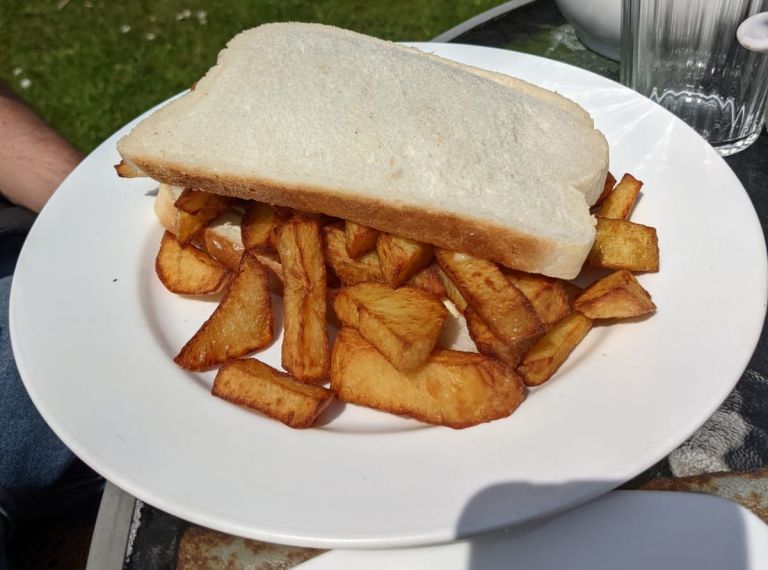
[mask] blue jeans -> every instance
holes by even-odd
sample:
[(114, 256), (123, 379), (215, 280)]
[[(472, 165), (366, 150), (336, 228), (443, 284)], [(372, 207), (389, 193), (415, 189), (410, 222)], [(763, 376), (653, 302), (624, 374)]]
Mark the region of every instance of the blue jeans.
[(77, 518), (87, 503), (90, 512), (98, 502), (103, 486), (103, 480), (76, 458), (51, 430), (36, 410), (23, 385), (16, 367), (10, 344), (8, 312), (11, 276), (0, 278), (0, 570), (7, 568), (2, 551), (11, 528), (15, 525), (37, 525)]

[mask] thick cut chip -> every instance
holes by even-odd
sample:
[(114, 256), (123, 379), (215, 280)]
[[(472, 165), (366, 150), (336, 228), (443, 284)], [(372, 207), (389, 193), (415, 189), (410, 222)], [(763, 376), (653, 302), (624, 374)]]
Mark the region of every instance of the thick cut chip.
[(267, 285), (267, 272), (256, 258), (249, 254), (244, 254), (239, 269), (228, 290), (211, 316), (185, 345), (174, 359), (179, 366), (191, 370), (204, 370), (267, 346), (273, 339), (271, 300)]
[(372, 250), (376, 247), (376, 244), (379, 234), (378, 230), (347, 220), (345, 223), (345, 246), (348, 254), (353, 260)]
[[(241, 244), (221, 234), (221, 226), (217, 227), (214, 221), (214, 225), (206, 228), (203, 233), (203, 246), (209, 255), (234, 271), (238, 269), (243, 253), (243, 249)], [(283, 289), (282, 280), (282, 266), (275, 252), (261, 252), (254, 249), (249, 252), (267, 269), (269, 288), (273, 293), (282, 294)]]
[(537, 386), (549, 380), (592, 327), (592, 320), (577, 312), (573, 312), (557, 324), (540, 338), (525, 355), (517, 368), (518, 373), (522, 376), (526, 386)]
[(143, 175), (143, 173), (138, 173), (136, 169), (128, 164), (122, 159), (119, 164), (115, 165), (115, 169), (119, 177), (123, 177), (130, 178)]
[(548, 327), (554, 324), (571, 312), (566, 282), (561, 280), (539, 275), (510, 270), (505, 273), (510, 280), (532, 303), (544, 325)]
[(155, 265), (156, 272), (160, 280), (167, 289), (174, 293), (188, 295), (209, 295), (219, 292), (227, 282), (231, 273), (227, 268), (206, 253), (191, 245), (180, 245), (172, 234), (166, 231), (162, 238)]
[(333, 307), (337, 317), (342, 324), (358, 330), (362, 337), (375, 346), (398, 371), (412, 369), (424, 363), (434, 347), (440, 334), (447, 311), (441, 302), (423, 291), (407, 287), (393, 289), (386, 285), (369, 283), (342, 288), (334, 298)]
[(377, 240), (376, 247), (379, 258), (380, 265), (386, 281), (393, 287), (398, 287), (407, 281), (418, 272), (429, 265), (433, 257), (434, 247), (414, 240), (389, 234), (380, 234)]
[(573, 308), (591, 319), (604, 319), (637, 317), (655, 311), (656, 307), (652, 300), (650, 295), (638, 282), (634, 275), (626, 270), (620, 270), (609, 275), (591, 285), (575, 299)]
[(249, 202), (246, 208), (242, 219), (241, 234), (244, 249), (251, 250), (251, 249), (263, 252), (270, 252), (275, 250), (275, 233), (278, 227), (283, 220), (277, 213), (273, 207), (268, 204), (253, 202)]
[(626, 269), (631, 271), (654, 272), (659, 271), (659, 251), (657, 234), (655, 228), (622, 220), (602, 218), (597, 217), (597, 221), (595, 241), (586, 262), (591, 266), (610, 269)]
[(616, 184), (616, 180), (612, 173), (608, 172), (604, 184), (603, 190), (598, 198), (592, 206), (592, 208), (596, 208), (600, 206), (612, 191)]
[(470, 307), (472, 307), (500, 340), (506, 344), (512, 345), (524, 339), (540, 334), (544, 330), (544, 326), (531, 302), (520, 290), (516, 288), (495, 263), (464, 254), (445, 250), (437, 250), (436, 255), (440, 266), (460, 291)]
[(252, 253), (256, 259), (258, 259), (267, 270), (269, 286), (270, 291), (282, 295), (283, 291), (283, 274), (282, 265), (278, 257), (276, 252), (264, 252), (264, 253), (253, 251)]
[(606, 198), (595, 215), (605, 218), (616, 219), (628, 219), (642, 187), (643, 183), (629, 174), (625, 174), (610, 194)]
[(330, 351), (326, 319), (327, 307), (327, 278), (323, 253), (323, 245), (319, 221), (310, 218), (295, 217), (278, 228), (276, 245), (282, 266), (284, 285), (284, 335), (282, 349), (282, 366), (300, 381), (321, 383), (328, 379), (330, 367)]
[(306, 428), (311, 426), (333, 399), (333, 392), (325, 388), (298, 382), (288, 374), (279, 371), (255, 359), (233, 360), (220, 368), (215, 378), (212, 390), (212, 394), (235, 404), (254, 409), (293, 428)]
[(438, 264), (437, 268), (438, 274), (446, 290), (446, 296), (458, 310), (460, 313), (464, 314), (468, 306), (468, 303), (462, 294), (453, 282)]
[(346, 285), (369, 282), (385, 282), (384, 276), (381, 269), (378, 255), (375, 251), (371, 251), (361, 256), (357, 259), (352, 259), (347, 252), (345, 242), (345, 233), (343, 229), (334, 225), (323, 227), (325, 242), (325, 252), (327, 263), (342, 283)]
[(435, 262), (429, 266), (415, 274), (412, 278), (407, 281), (405, 285), (419, 289), (429, 294), (438, 299), (444, 299), (447, 295), (446, 290), (440, 277), (438, 272), (439, 268)]
[(423, 366), (407, 372), (397, 370), (369, 343), (353, 329), (343, 327), (334, 343), (331, 377), (331, 387), (340, 400), (415, 418), (424, 422), (458, 428), (463, 428), (508, 416), (524, 401), (525, 391), (522, 381), (514, 371), (497, 360), (475, 353), (441, 350), (435, 351)]
[(536, 341), (537, 337), (529, 337), (512, 344), (507, 344), (498, 339), (495, 335), (474, 310), (467, 308), (464, 314), (469, 335), (479, 353), (496, 358), (512, 368), (516, 367), (524, 355)]
[[(174, 204), (178, 210), (178, 217), (176, 239), (182, 244), (186, 244), (199, 237), (206, 227), (228, 209), (232, 202), (232, 198), (186, 188), (181, 194)], [(190, 213), (179, 208), (180, 204), (195, 213)]]
[(194, 215), (198, 214), (210, 205), (211, 201), (215, 199), (211, 193), (191, 188), (185, 188), (174, 202), (174, 207), (183, 212)]
[(230, 208), (221, 215), (203, 230), (201, 238), (201, 245), (209, 255), (222, 263), (232, 270), (237, 272), (243, 252), (242, 244), (239, 239), (240, 227), (242, 216)]

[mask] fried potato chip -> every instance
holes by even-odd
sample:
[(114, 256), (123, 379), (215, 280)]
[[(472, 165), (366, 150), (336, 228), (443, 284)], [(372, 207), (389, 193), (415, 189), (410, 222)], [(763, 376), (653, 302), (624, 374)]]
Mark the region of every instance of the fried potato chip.
[(433, 257), (434, 247), (414, 240), (389, 234), (382, 233), (378, 237), (376, 244), (376, 250), (378, 254), (380, 266), (386, 281), (393, 287), (398, 287), (407, 281), (418, 272), (429, 265)]
[(211, 316), (184, 346), (174, 360), (179, 366), (191, 370), (204, 370), (267, 346), (273, 339), (271, 299), (267, 286), (267, 272), (252, 254), (247, 253), (243, 255), (238, 273), (234, 277), (228, 290)]
[(330, 225), (323, 228), (325, 240), (325, 254), (328, 265), (343, 284), (350, 285), (367, 282), (386, 282), (380, 266), (378, 255), (374, 250), (360, 256), (358, 259), (352, 259), (347, 252), (345, 233), (343, 229), (335, 225)]
[(119, 177), (129, 178), (134, 177), (141, 176), (143, 173), (130, 165), (123, 160), (122, 159), (118, 165), (114, 165), (116, 172)]
[(468, 304), (465, 298), (447, 274), (446, 274), (438, 264), (437, 269), (438, 275), (445, 288), (447, 298), (458, 310), (462, 314), (464, 314), (468, 306)]
[(642, 187), (643, 183), (629, 174), (625, 174), (610, 194), (606, 198), (595, 215), (605, 218), (616, 219), (628, 219)]
[(238, 270), (243, 252), (242, 244), (233, 237), (239, 233), (239, 228), (242, 216), (230, 208), (221, 215), (209, 225), (205, 227), (202, 233), (201, 246), (209, 255), (226, 266), (233, 271)]
[(596, 208), (600, 206), (607, 197), (613, 190), (616, 184), (616, 180), (612, 173), (608, 172), (604, 183), (604, 187), (599, 197), (592, 206), (592, 208)]
[(594, 283), (576, 298), (574, 302), (574, 309), (592, 319), (630, 318), (640, 316), (655, 311), (656, 307), (652, 300), (650, 295), (639, 283), (633, 274), (626, 270), (619, 270)]
[(330, 352), (326, 318), (327, 306), (327, 279), (320, 226), (317, 220), (296, 216), (278, 228), (276, 245), (282, 266), (284, 285), (284, 334), (282, 350), (282, 367), (299, 380), (306, 382), (323, 382), (328, 379), (330, 368)]
[(421, 270), (408, 280), (405, 285), (419, 289), (429, 294), (438, 299), (442, 299), (446, 297), (447, 293), (438, 273), (439, 269), (436, 263), (432, 263), (431, 265)]
[(492, 262), (460, 253), (439, 249), (436, 253), (439, 265), (459, 290), (468, 303), (501, 341), (511, 346), (526, 338), (540, 334), (544, 330), (544, 326), (531, 302), (502, 272), (497, 265)]
[(231, 274), (226, 267), (214, 259), (205, 252), (191, 245), (180, 245), (172, 234), (166, 231), (162, 238), (155, 264), (156, 272), (160, 280), (167, 289), (174, 293), (188, 295), (210, 295), (219, 292), (227, 282)]
[(447, 311), (441, 302), (425, 292), (409, 287), (395, 289), (383, 284), (368, 283), (342, 288), (334, 298), (333, 303), (334, 312), (342, 324), (358, 330), (362, 337), (375, 346), (397, 370), (412, 369), (424, 363), (434, 347), (440, 334)]
[(631, 271), (654, 272), (659, 271), (659, 253), (658, 240), (655, 228), (622, 220), (603, 218), (597, 217), (596, 236), (592, 249), (588, 255), (587, 262), (591, 266), (610, 269), (626, 269)]
[[(203, 233), (203, 248), (211, 257), (220, 262), (233, 271), (237, 271), (243, 254), (242, 245), (235, 240), (228, 238), (226, 234), (222, 235), (223, 228), (221, 220), (228, 219), (235, 219), (239, 222), (240, 216), (230, 211), (225, 213), (210, 226), (206, 227)], [(267, 269), (269, 290), (282, 296), (283, 286), (282, 267), (276, 252), (251, 250), (251, 254)]]
[(376, 247), (376, 242), (379, 235), (378, 230), (347, 220), (345, 223), (345, 245), (347, 253), (351, 259), (355, 259), (372, 250)]
[(424, 422), (457, 428), (464, 428), (510, 415), (524, 399), (525, 391), (522, 381), (515, 372), (498, 361), (480, 354), (445, 350), (436, 350), (423, 366), (407, 372), (397, 371), (375, 347), (363, 339), (357, 331), (344, 327), (337, 337), (333, 350), (331, 377), (331, 386), (339, 400), (415, 418)]
[(536, 340), (536, 336), (525, 338), (513, 344), (507, 344), (500, 340), (495, 335), (474, 310), (468, 307), (464, 314), (469, 335), (479, 353), (495, 358), (514, 369)]
[(288, 374), (279, 371), (256, 359), (244, 359), (231, 361), (223, 365), (216, 375), (212, 389), (212, 394), (235, 404), (254, 409), (293, 428), (309, 428), (333, 399), (333, 392), (325, 388), (298, 382)]
[(505, 273), (512, 283), (529, 299), (545, 326), (549, 327), (563, 318), (571, 311), (566, 283), (561, 280), (539, 275), (510, 270), (505, 270)]
[[(178, 210), (178, 218), (176, 234), (176, 239), (182, 244), (186, 244), (198, 238), (204, 229), (206, 227), (228, 209), (232, 202), (232, 198), (186, 188), (181, 194), (174, 204)], [(179, 208), (178, 203), (194, 212), (190, 213)]]
[(564, 362), (570, 354), (583, 339), (592, 327), (592, 320), (577, 312), (573, 312), (558, 323), (541, 337), (524, 356), (517, 369), (527, 386), (537, 386), (549, 380)]
[(247, 205), (242, 219), (241, 234), (244, 249), (249, 250), (253, 249), (258, 251), (267, 252), (275, 251), (275, 233), (277, 228), (284, 219), (278, 215), (274, 208), (268, 204), (250, 201)]
[(174, 203), (174, 207), (178, 210), (194, 215), (199, 213), (204, 209), (209, 206), (214, 195), (208, 192), (192, 189), (194, 188), (184, 188)]

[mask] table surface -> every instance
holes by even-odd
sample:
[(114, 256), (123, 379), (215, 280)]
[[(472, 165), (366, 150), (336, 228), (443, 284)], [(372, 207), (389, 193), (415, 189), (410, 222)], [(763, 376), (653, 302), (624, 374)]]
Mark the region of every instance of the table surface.
[[(106, 493), (94, 535), (88, 568), (104, 570), (123, 566), (126, 570), (176, 567), (182, 569), (215, 567), (227, 563), (229, 568), (289, 568), (317, 554), (317, 550), (272, 545), (230, 536), (196, 526), (135, 500), (112, 485)], [(618, 80), (619, 65), (588, 50), (578, 39), (573, 28), (565, 21), (552, 0), (534, 0), (466, 32), (451, 40), (455, 42), (515, 50), (562, 61)], [(768, 436), (754, 442), (753, 470), (747, 473), (718, 473), (674, 478), (667, 458), (623, 487), (691, 491), (715, 494), (740, 502), (768, 521)], [(726, 159), (745, 187), (755, 207), (765, 234), (768, 217), (768, 137), (765, 130), (750, 148)], [(768, 402), (768, 354), (765, 326), (758, 346), (740, 383), (745, 391), (757, 397), (764, 394)], [(131, 538), (128, 556), (123, 551), (129, 534)], [(768, 413), (764, 429), (768, 435)]]

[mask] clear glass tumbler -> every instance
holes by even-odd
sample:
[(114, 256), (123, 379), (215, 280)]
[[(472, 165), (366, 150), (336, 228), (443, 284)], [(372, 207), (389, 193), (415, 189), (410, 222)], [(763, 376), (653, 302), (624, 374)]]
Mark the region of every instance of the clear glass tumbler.
[(747, 18), (768, 8), (768, 0), (623, 0), (621, 63), (621, 81), (671, 111), (695, 129), (724, 156), (738, 152), (749, 146), (758, 136), (763, 123), (763, 113), (768, 93), (768, 55), (747, 50), (738, 43), (736, 33), (739, 24)]

